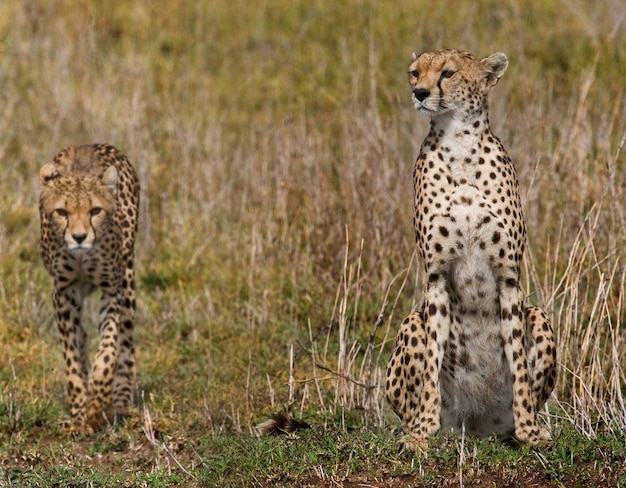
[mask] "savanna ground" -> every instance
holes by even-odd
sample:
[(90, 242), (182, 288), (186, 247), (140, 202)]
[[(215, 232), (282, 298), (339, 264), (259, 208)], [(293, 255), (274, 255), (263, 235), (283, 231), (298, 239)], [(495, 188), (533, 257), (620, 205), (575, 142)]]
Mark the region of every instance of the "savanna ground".
[[(622, 0), (409, 1), (118, 1), (4, 0), (0, 10), (0, 486), (626, 486), (626, 342), (625, 258), (626, 6)], [(456, 46), (482, 57), (500, 50), (510, 57), (509, 69), (490, 97), (492, 126), (516, 161), (530, 236), (522, 281), (531, 301), (549, 310), (559, 341), (560, 378), (543, 420), (551, 425), (555, 442), (538, 450), (500, 440), (436, 436), (428, 458), (397, 456), (398, 422), (384, 402), (381, 385), (398, 323), (420, 300), (421, 282), (412, 229), (412, 167), (427, 125), (412, 109), (406, 73), (411, 52)], [(138, 303), (136, 338), (138, 361), (137, 410), (131, 419), (88, 438), (68, 436), (61, 354), (50, 298), (51, 284), (38, 255), (38, 169), (65, 145), (92, 142), (111, 142), (133, 160), (143, 185), (140, 232), (136, 248)], [(273, 412), (290, 411), (313, 428), (277, 438), (257, 438), (254, 426)], [(87, 311), (93, 345), (97, 303), (92, 301)]]

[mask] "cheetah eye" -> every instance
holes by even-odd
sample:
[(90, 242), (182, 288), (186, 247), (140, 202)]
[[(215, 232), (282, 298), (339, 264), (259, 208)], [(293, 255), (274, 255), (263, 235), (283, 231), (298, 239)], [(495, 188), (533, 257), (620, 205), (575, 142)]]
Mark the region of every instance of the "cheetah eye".
[(60, 209), (55, 209), (55, 211), (54, 211), (59, 217), (63, 218), (67, 218), (68, 214), (68, 213), (65, 209), (59, 208)]
[(419, 78), (419, 71), (417, 70), (412, 70), (411, 72), (410, 70), (410, 75), (416, 78)]
[(444, 70), (441, 75), (441, 78), (444, 79), (448, 79), (452, 77), (455, 73), (455, 71), (451, 70)]
[(90, 214), (93, 218), (93, 216), (98, 216), (96, 215), (100, 214), (103, 210), (104, 209), (97, 207), (94, 208), (90, 210)]

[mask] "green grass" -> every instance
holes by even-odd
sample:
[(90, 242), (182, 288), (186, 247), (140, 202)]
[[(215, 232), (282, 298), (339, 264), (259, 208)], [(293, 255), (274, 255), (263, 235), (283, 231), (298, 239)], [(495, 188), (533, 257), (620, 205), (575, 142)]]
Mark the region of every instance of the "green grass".
[(414, 458), (397, 452), (397, 434), (388, 429), (343, 429), (330, 425), (302, 431), (297, 435), (263, 438), (234, 433), (200, 435), (199, 429), (157, 434), (158, 439), (153, 445), (141, 434), (139, 425), (128, 425), (122, 430), (108, 430), (89, 439), (40, 440), (35, 443), (24, 440), (11, 442), (11, 457), (20, 462), (6, 470), (4, 482), (10, 481), (13, 486), (118, 486), (123, 485), (178, 486), (326, 486), (361, 483), (372, 486), (440, 486), (453, 480), (464, 482), (466, 486), (506, 483), (510, 486), (602, 486), (623, 486), (626, 481), (626, 454), (623, 443), (612, 436), (601, 436), (596, 440), (584, 439), (570, 424), (556, 430), (553, 444), (540, 450), (508, 443), (494, 438), (479, 440), (440, 435), (433, 439), (428, 457)]
[[(448, 2), (395, 1), (151, 2), (116, 1), (114, 7), (94, 2), (8, 0), (0, 4), (0, 272), (0, 486), (151, 486), (320, 486), (362, 483), (378, 486), (437, 486), (444, 483), (507, 486), (624, 486), (626, 343), (624, 171), (626, 46), (623, 2), (500, 1)], [(530, 237), (522, 281), (531, 301), (548, 309), (559, 341), (560, 376), (550, 406), (555, 445), (539, 451), (510, 445), (499, 440), (437, 439), (428, 459), (397, 456), (398, 423), (381, 396), (384, 370), (400, 320), (420, 301), (420, 264), (414, 258), (411, 166), (428, 124), (412, 110), (406, 74), (411, 52), (456, 46), (482, 57), (500, 50), (510, 58), (509, 69), (491, 95), (491, 124), (516, 163)], [(64, 397), (62, 357), (50, 299), (51, 283), (38, 255), (38, 169), (65, 145), (108, 141), (127, 154), (137, 169), (142, 187), (137, 276), (138, 409), (130, 421), (89, 439), (68, 437), (61, 429), (69, 420)], [(288, 410), (314, 426), (296, 437), (256, 439), (253, 426), (274, 412)], [(95, 349), (96, 301), (85, 312)]]

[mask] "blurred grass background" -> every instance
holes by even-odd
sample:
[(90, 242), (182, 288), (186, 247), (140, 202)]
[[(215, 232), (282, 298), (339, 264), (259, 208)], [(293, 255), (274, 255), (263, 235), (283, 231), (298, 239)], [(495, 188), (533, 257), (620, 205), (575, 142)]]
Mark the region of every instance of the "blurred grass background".
[[(0, 372), (2, 430), (12, 435), (42, 426), (49, 430), (66, 418), (61, 356), (50, 299), (51, 283), (38, 256), (38, 168), (71, 143), (109, 142), (128, 155), (139, 173), (142, 186), (140, 232), (136, 246), (138, 301), (136, 328), (139, 391), (162, 431), (247, 432), (267, 413), (289, 407), (299, 415), (345, 420), (346, 411), (378, 426), (396, 423), (384, 408), (380, 383), (399, 321), (420, 299), (419, 265), (413, 258), (412, 165), (428, 125), (412, 109), (406, 73), (411, 53), (448, 47), (466, 49), (480, 58), (500, 50), (509, 56), (509, 69), (491, 96), (491, 124), (516, 163), (528, 222), (529, 242), (524, 280), (531, 301), (545, 306), (552, 316), (560, 344), (561, 373), (552, 406), (559, 412), (553, 422), (568, 421), (592, 437), (598, 429), (626, 432), (624, 312), (625, 176), (623, 147), (626, 130), (626, 5), (620, 0), (393, 1), (231, 1), (187, 2), (181, 0), (119, 1), (6, 0), (0, 6)], [(93, 322), (98, 308), (94, 303), (85, 315)]]

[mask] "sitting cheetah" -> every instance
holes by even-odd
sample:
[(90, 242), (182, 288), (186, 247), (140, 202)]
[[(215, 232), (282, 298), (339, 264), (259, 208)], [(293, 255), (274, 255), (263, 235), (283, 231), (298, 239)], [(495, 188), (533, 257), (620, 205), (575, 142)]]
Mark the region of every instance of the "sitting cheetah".
[(524, 306), (519, 280), (526, 232), (514, 166), (500, 142), (491, 132), (488, 121), (487, 94), (503, 74), (509, 62), (502, 52), (477, 61), (470, 53), (453, 50), (443, 50), (414, 57), (409, 73), (413, 103), (417, 110), (431, 118), (430, 131), (423, 143), (415, 167), (415, 206), (414, 223), (419, 251), (424, 264), (426, 281), (422, 307), (403, 321), (387, 370), (386, 396), (401, 420), (404, 432), (403, 447), (412, 450), (426, 449), (430, 435), (440, 431), (462, 431), (479, 436), (514, 434), (519, 441), (535, 444), (550, 439), (549, 432), (538, 425), (537, 412), (553, 390), (556, 376), (556, 350), (552, 329), (547, 315), (540, 308)]
[[(68, 402), (75, 425), (71, 430), (91, 433), (113, 417), (126, 415), (132, 404), (135, 385), (135, 362), (132, 338), (135, 303), (133, 255), (139, 204), (139, 185), (135, 171), (125, 156), (111, 145), (98, 144), (66, 148), (40, 169), (40, 178), (43, 186), (40, 199), (41, 235), (40, 250), (44, 263), (54, 282), (53, 299), (57, 323), (61, 336), (65, 364)], [(81, 323), (81, 310), (84, 298), (97, 288), (102, 291), (99, 329), (100, 343), (90, 375), (86, 335)]]

